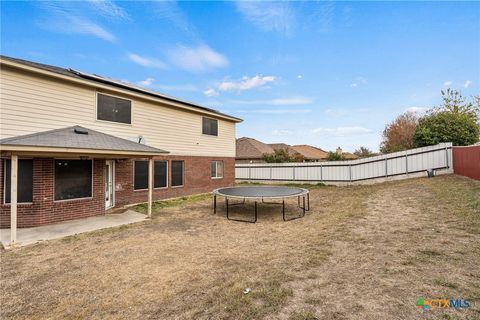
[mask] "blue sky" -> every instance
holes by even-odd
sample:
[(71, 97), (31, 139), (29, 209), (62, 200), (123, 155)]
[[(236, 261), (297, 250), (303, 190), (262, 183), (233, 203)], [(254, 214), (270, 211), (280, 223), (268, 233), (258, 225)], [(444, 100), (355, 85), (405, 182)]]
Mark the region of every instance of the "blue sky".
[(377, 151), (385, 124), (406, 110), (420, 111), (440, 103), (440, 90), (449, 87), (461, 90), (465, 96), (480, 93), (480, 3), (476, 2), (132, 2), (121, 1), (43, 2), (1, 2), (1, 54), (72, 68), (134, 83), (240, 117), (246, 120), (237, 126), (237, 137), (248, 136), (270, 143), (311, 144), (331, 151), (338, 146), (351, 151), (363, 145)]

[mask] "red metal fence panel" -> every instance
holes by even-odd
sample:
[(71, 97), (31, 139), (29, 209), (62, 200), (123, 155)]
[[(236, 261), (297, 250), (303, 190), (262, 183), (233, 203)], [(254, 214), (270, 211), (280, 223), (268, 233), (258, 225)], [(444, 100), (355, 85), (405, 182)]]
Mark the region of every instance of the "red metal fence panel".
[(478, 146), (454, 147), (453, 150), (453, 159), (454, 173), (457, 174), (469, 177), (473, 179), (480, 180), (480, 145)]

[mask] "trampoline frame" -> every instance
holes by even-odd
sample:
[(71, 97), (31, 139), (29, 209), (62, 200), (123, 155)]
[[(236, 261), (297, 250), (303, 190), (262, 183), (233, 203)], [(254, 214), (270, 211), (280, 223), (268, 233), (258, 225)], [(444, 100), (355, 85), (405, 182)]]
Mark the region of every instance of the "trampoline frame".
[[(247, 196), (227, 195), (221, 193), (221, 189), (240, 188), (249, 188), (247, 187), (227, 187), (213, 190), (213, 203), (214, 215), (217, 211), (217, 196), (225, 197), (226, 213), (227, 220), (250, 223), (256, 223), (258, 216), (258, 208), (257, 204), (261, 199), (261, 204), (282, 205), (282, 213), (283, 221), (290, 221), (304, 217), (306, 212), (310, 210), (309, 190), (302, 188), (295, 188), (303, 191), (299, 194), (278, 196)], [(231, 218), (229, 214), (229, 206), (245, 205), (247, 199), (254, 201), (254, 214), (253, 219), (247, 220), (235, 218)], [(298, 208), (302, 209), (302, 213), (300, 215), (288, 218), (285, 213), (285, 199), (297, 197), (297, 202)], [(235, 203), (230, 203), (228, 199), (240, 199), (243, 201)], [(265, 199), (275, 200), (280, 198), (283, 202), (266, 202)], [(302, 201), (299, 199), (302, 198)]]

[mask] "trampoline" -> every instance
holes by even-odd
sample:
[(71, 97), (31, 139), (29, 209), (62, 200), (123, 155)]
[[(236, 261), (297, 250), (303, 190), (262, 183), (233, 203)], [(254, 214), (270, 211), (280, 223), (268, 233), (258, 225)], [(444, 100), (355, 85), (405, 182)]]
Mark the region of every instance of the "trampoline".
[[(282, 206), (282, 214), (284, 222), (304, 217), (306, 211), (310, 211), (309, 196), (309, 190), (295, 187), (277, 186), (245, 186), (243, 187), (232, 187), (220, 188), (213, 191), (214, 199), (213, 198), (214, 214), (216, 214), (217, 204), (217, 196), (225, 197), (226, 213), (227, 219), (236, 221), (254, 223), (257, 221), (258, 211), (256, 203), (280, 205)], [(247, 199), (254, 202), (254, 217), (250, 220), (231, 218), (229, 212), (229, 206), (245, 205)], [(297, 205), (302, 211), (301, 215), (291, 217), (287, 217), (285, 213), (285, 199), (297, 197)], [(233, 203), (231, 201), (232, 199), (240, 200), (242, 201)], [(276, 200), (279, 202), (270, 202)]]

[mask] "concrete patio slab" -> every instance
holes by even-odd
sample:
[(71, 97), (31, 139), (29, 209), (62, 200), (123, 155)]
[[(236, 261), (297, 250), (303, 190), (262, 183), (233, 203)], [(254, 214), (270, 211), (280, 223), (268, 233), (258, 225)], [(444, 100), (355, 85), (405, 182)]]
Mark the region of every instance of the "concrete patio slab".
[[(43, 226), (28, 228), (21, 228), (17, 229), (17, 242), (15, 243), (15, 247), (29, 245), (40, 241), (56, 239), (77, 234), (108, 228), (129, 224), (146, 220), (148, 216), (131, 210), (127, 210), (126, 212), (119, 214), (110, 214), (63, 222), (52, 225)], [(10, 229), (0, 229), (0, 241), (5, 248), (10, 247)]]

